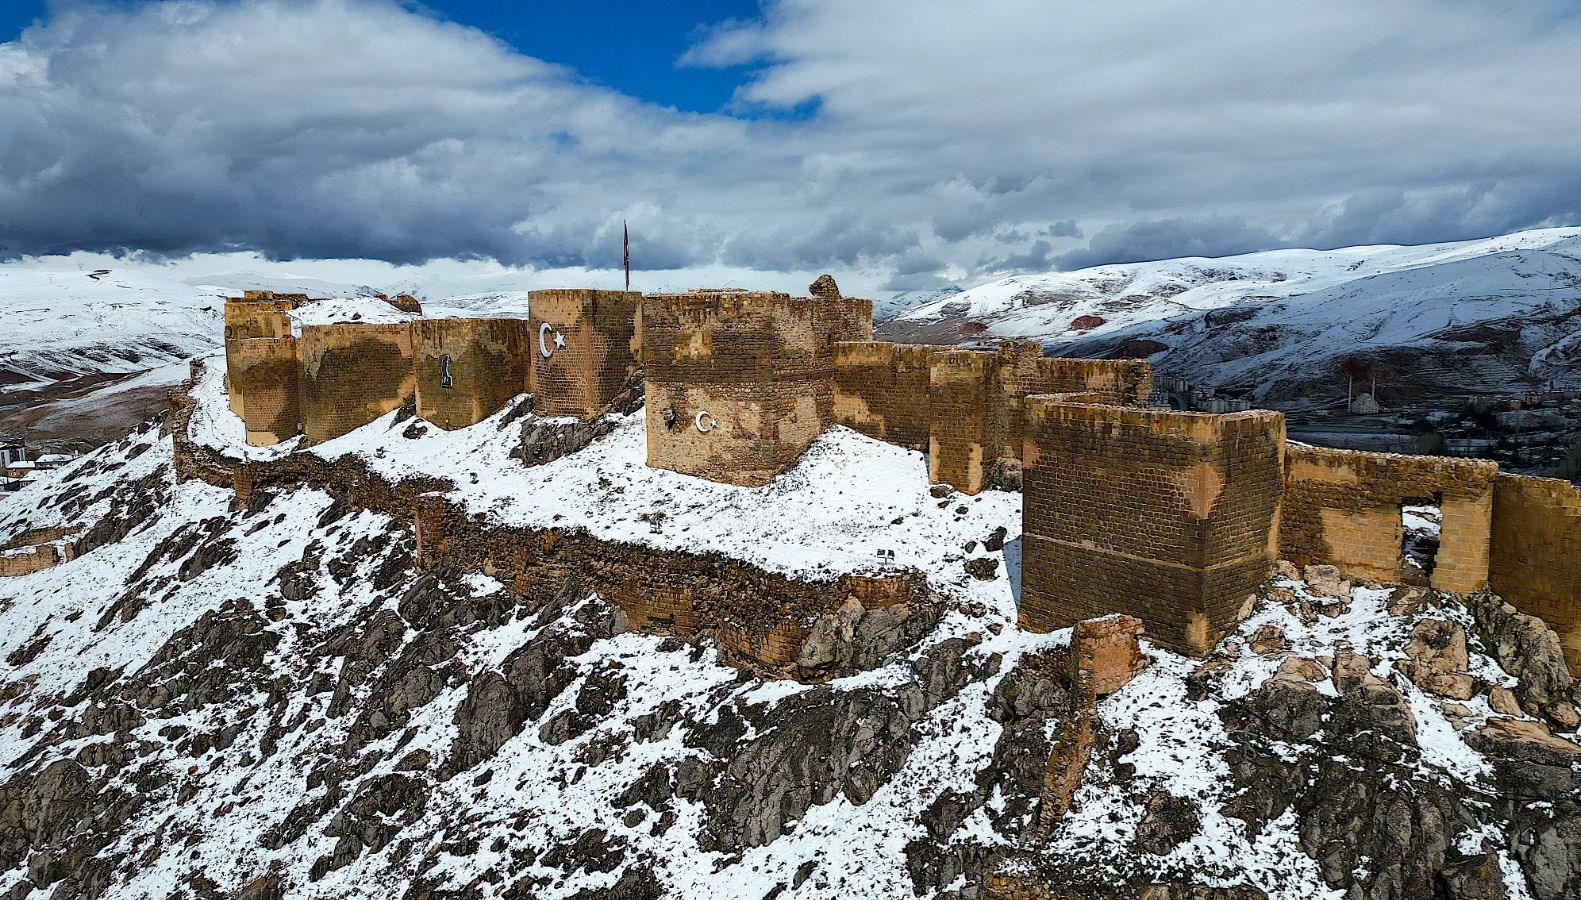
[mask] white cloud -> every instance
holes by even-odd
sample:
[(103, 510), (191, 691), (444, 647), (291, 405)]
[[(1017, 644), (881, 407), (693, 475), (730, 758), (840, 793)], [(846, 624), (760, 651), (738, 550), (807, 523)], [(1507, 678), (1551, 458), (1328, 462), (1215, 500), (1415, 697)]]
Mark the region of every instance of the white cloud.
[(1276, 245), (1443, 240), (1581, 219), (1581, 23), (1556, 0), (1394, 0), (1015, 2), (779, 0), (757, 21), (715, 26), (681, 62), (688, 65), (758, 65), (737, 93), (738, 111), (816, 108), (810, 118), (688, 114), (626, 97), (460, 25), (437, 21), (384, 0), (215, 1), (116, 6), (69, 4), (0, 52), (0, 255), (131, 249), (166, 255), (256, 250), (274, 258), (377, 258), (401, 265), (452, 257), (572, 271), (619, 265), (618, 223), (630, 218), (645, 267), (716, 272), (835, 270), (845, 284), (926, 284), (932, 276), (981, 276), (1008, 265), (1072, 264)]

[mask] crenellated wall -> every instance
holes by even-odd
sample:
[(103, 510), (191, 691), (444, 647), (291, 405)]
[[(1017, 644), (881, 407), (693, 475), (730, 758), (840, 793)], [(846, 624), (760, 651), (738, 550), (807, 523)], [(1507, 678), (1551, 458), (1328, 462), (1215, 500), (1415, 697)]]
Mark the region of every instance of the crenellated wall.
[(729, 483), (760, 486), (792, 464), (833, 419), (832, 363), (836, 342), (870, 336), (871, 301), (843, 298), (795, 298), (779, 293), (720, 290), (645, 296), (642, 306), (642, 356), (644, 364), (649, 465)]
[(1270, 412), (1211, 415), (1071, 402), (1069, 396), (1032, 396), (1026, 400), (1021, 626), (1042, 632), (1117, 612), (1141, 618), (1152, 640), (1178, 651), (1198, 655), (1208, 651), (1236, 620), (1275, 563), (1285, 444), (1283, 415)]
[(1439, 505), (1443, 516), (1441, 538), (1429, 584), (1441, 590), (1468, 593), (1488, 586), (1489, 542), (1497, 465), (1488, 461), (1400, 455), (1297, 446), (1289, 450), (1285, 483), (1285, 513), (1280, 533), (1281, 555), (1299, 566), (1315, 563), (1332, 564), (1345, 576), (1391, 583), (1402, 580), (1402, 505), (1412, 500)]
[(1581, 488), (1564, 481), (1499, 474), (1494, 482), (1491, 528), (1489, 583), (1494, 592), (1524, 612), (1542, 617), (1560, 636), (1570, 668), (1581, 673)]
[(303, 433), (314, 443), (330, 440), (368, 423), (415, 398), (414, 329), (411, 323), (389, 324), (352, 324), (302, 326), (303, 389), (302, 400)]
[(634, 292), (584, 289), (535, 290), (529, 293), (530, 378), (535, 410), (539, 415), (590, 418), (601, 412), (620, 391), (637, 368), (640, 343), (640, 309), (642, 294)]
[(415, 323), (417, 344), (415, 392), (417, 414), (440, 427), (448, 430), (474, 425), (504, 407), (512, 398), (527, 391), (528, 369), (528, 321), (516, 318), (453, 318), (419, 320)]

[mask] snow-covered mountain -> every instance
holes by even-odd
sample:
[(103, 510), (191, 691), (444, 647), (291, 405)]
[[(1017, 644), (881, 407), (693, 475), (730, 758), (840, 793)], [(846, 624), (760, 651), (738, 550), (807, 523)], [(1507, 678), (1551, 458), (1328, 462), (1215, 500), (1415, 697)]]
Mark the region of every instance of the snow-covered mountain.
[[(834, 428), (770, 486), (739, 488), (646, 468), (641, 410), (610, 411), (594, 443), (533, 467), (526, 446), (555, 426), (520, 407), (451, 433), (395, 413), (318, 447), (247, 448), (215, 365), (192, 388), (192, 416), (143, 429), (0, 501), (0, 544), (27, 529), (79, 525), (75, 559), (0, 584), (0, 897), (70, 900), (341, 900), (976, 899), (1038, 896), (1212, 900), (1571, 900), (1581, 888), (1581, 747), (1574, 744), (1576, 690), (1552, 631), (1487, 594), (1459, 597), (1284, 572), (1265, 587), (1251, 616), (1204, 661), (1153, 648), (1135, 680), (1082, 707), (1069, 674), (1070, 631), (1034, 634), (1017, 627), (1020, 494), (934, 495), (923, 455)], [(634, 565), (684, 552), (702, 566), (750, 566), (812, 582), (868, 567), (878, 546), (924, 577), (934, 615), (897, 621), (847, 603), (841, 640), (874, 650), (825, 683), (777, 680), (731, 664), (718, 634), (668, 635), (585, 589), (580, 570), (543, 567), (559, 588), (525, 592), (504, 570), (460, 565), (469, 548), (420, 570), (406, 509), (363, 506), (401, 483), (458, 506), (479, 527), (541, 526), (539, 549), (557, 540), (600, 542), (589, 566)], [(1091, 751), (1067, 812), (1044, 821), (1057, 746), (1092, 715)], [(334, 469), (321, 483), (276, 482), (238, 499), (223, 474), (245, 460)], [(989, 890), (991, 874), (1056, 885), (1045, 892)], [(210, 479), (176, 480), (177, 454), (200, 454)]]
[(81, 375), (133, 373), (184, 360), (217, 347), (223, 328), (223, 291), (198, 287), (134, 269), (83, 271), (0, 266), (0, 305), (6, 318), (0, 341), (0, 385), (47, 383)]
[(1345, 394), (1342, 366), (1372, 370), (1396, 400), (1463, 393), (1521, 391), (1544, 386), (1581, 387), (1581, 228), (1527, 231), (1485, 240), (1409, 247), (1375, 246), (1322, 251), (1282, 250), (1215, 259), (1193, 258), (1097, 267), (1078, 271), (1008, 278), (932, 301), (888, 320), (877, 331), (882, 338), (923, 342), (968, 343), (1002, 339), (1035, 339), (1060, 355), (1147, 355), (1159, 371), (1270, 403)]

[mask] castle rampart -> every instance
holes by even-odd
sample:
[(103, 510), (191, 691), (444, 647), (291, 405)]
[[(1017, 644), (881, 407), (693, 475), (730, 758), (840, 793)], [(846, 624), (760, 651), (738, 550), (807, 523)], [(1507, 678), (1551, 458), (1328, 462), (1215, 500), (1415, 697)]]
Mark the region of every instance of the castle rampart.
[(1283, 416), (1270, 412), (1212, 415), (1078, 403), (1056, 395), (1028, 397), (1024, 458), (1023, 569), (1020, 623), (1030, 630), (1045, 631), (1120, 611), (1141, 618), (1153, 640), (1184, 653), (1204, 654), (1236, 620), (1273, 567), (1280, 512), (1284, 447)]
[(415, 324), (417, 348), (415, 380), (416, 412), (431, 423), (448, 430), (474, 425), (505, 406), (513, 398), (528, 390), (529, 350), (527, 320), (513, 318), (454, 318), (418, 320)]
[(1581, 488), (1560, 480), (1499, 474), (1494, 481), (1489, 580), (1491, 589), (1524, 612), (1542, 617), (1560, 636), (1570, 667), (1581, 672)]
[(1400, 582), (1404, 563), (1402, 505), (1417, 503), (1441, 508), (1443, 529), (1429, 584), (1441, 590), (1466, 593), (1488, 586), (1489, 546), (1496, 464), (1485, 461), (1374, 453), (1299, 446), (1290, 448), (1285, 483), (1285, 511), (1280, 534), (1281, 556), (1301, 566), (1316, 563), (1333, 564), (1345, 576), (1387, 582)]
[(582, 289), (535, 290), (529, 293), (530, 378), (535, 410), (539, 415), (592, 418), (605, 408), (635, 372), (640, 344), (640, 292)]
[(412, 324), (353, 324), (302, 326), (303, 387), (302, 402), (303, 433), (314, 443), (330, 440), (370, 422), (415, 398), (414, 331)]
[(1020, 482), (1024, 398), (1030, 394), (1085, 393), (1095, 402), (1142, 406), (1151, 390), (1151, 369), (1145, 361), (1045, 358), (1037, 342), (1005, 342), (995, 351), (976, 351), (936, 346), (912, 346), (865, 342), (836, 345), (834, 380), (834, 421), (876, 438), (929, 452), (930, 478), (972, 495), (990, 486), (1012, 486)]

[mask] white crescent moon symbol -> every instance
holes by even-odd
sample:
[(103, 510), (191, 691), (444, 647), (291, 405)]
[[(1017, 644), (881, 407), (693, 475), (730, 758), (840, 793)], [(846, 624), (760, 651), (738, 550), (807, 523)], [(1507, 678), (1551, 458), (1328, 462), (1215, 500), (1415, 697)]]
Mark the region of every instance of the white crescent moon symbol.
[[(699, 411), (694, 420), (694, 425), (699, 432), (705, 434), (712, 430), (717, 424), (717, 423), (707, 411)], [(711, 423), (708, 427), (704, 427), (703, 420), (705, 418), (709, 419)]]
[(553, 329), (549, 323), (545, 322), (540, 325), (538, 337), (541, 355), (545, 358), (549, 358), (553, 352), (547, 345), (545, 341), (546, 333)]

